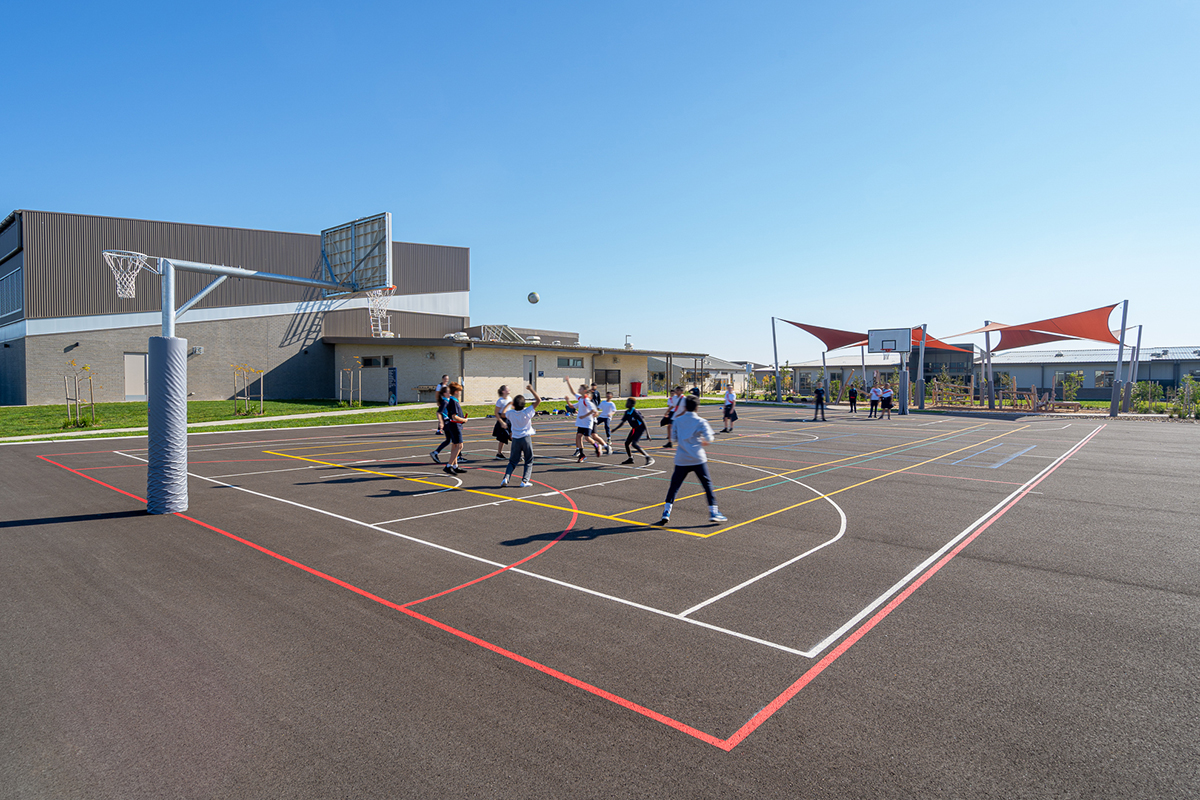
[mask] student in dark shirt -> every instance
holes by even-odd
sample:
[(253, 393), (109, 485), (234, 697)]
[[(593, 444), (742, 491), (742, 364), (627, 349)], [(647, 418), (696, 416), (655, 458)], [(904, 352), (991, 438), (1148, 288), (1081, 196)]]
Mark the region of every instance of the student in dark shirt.
[(814, 416), (812, 421), (817, 421), (817, 416), (819, 411), (821, 421), (825, 421), (825, 390), (821, 385), (814, 389)]
[(631, 397), (626, 400), (626, 409), (622, 418), (613, 429), (615, 433), (623, 424), (629, 424), (630, 430), (625, 441), (625, 447), (628, 458), (621, 464), (634, 464), (632, 450), (636, 449), (638, 453), (644, 457), (646, 466), (652, 465), (654, 460), (638, 443), (639, 439), (649, 432), (644, 418), (636, 406), (636, 399)]

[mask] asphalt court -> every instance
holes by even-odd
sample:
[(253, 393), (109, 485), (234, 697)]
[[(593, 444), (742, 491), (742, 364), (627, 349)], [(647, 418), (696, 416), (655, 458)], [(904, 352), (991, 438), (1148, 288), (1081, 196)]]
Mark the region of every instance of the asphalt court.
[[(987, 528), (1028, 516), (1032, 529), (1045, 528), (1047, 491), (1060, 503), (1079, 502), (1070, 478), (1083, 454), (1105, 442), (1105, 421), (1024, 420), (1015, 422), (918, 415), (877, 421), (836, 412), (824, 423), (784, 409), (745, 409), (734, 433), (721, 435), (707, 450), (719, 504), (729, 522), (712, 524), (695, 478), (685, 483), (668, 528), (656, 527), (673, 462), (657, 428), (647, 446), (657, 463), (622, 465), (623, 453), (574, 461), (572, 419), (538, 419), (534, 487), (498, 486), (506, 462), (495, 459), (490, 420), (467, 425), (465, 474), (448, 476), (428, 456), (439, 439), (429, 422), (212, 434), (190, 437), (191, 506), (185, 518), (143, 518), (164, 533), (165, 547), (182, 547), (211, 563), (212, 592), (252, 591), (225, 574), (257, 574), (284, 597), (305, 590), (353, 615), (370, 608), (375, 625), (422, 628), (423, 647), (458, 648), (460, 659), (508, 663), (510, 690), (518, 694), (553, 681), (618, 713), (618, 727), (646, 725), (726, 751), (746, 747), (757, 735), (786, 736), (794, 697), (866, 637), (886, 654), (886, 620), (960, 553), (996, 549), (996, 558), (1063, 556), (1023, 527), (1010, 533), (1021, 546), (988, 541)], [(39, 473), (67, 496), (107, 493), (117, 515), (145, 494), (144, 439), (25, 447)], [(272, 594), (255, 591), (258, 613), (270, 613)], [(88, 514), (77, 508), (62, 512), (63, 521)], [(473, 704), (469, 686), (453, 701)], [(705, 409), (717, 429), (719, 409)]]

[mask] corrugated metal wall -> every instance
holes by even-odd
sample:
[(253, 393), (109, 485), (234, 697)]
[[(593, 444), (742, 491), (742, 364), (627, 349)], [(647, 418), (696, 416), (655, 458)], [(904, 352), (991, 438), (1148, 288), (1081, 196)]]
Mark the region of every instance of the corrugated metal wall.
[[(320, 236), (313, 235), (23, 210), (24, 226), (26, 316), (31, 319), (155, 311), (159, 309), (158, 278), (144, 271), (138, 279), (136, 300), (117, 299), (113, 277), (100, 252), (106, 249), (120, 249), (209, 263), (230, 265), (304, 277), (320, 277)], [(393, 243), (394, 275), (400, 295), (464, 290), (469, 288), (469, 248)], [(198, 304), (198, 308), (296, 302), (319, 298), (319, 290), (267, 282), (231, 278)], [(177, 275), (178, 303), (188, 299), (211, 280), (211, 276), (182, 272)]]
[[(428, 314), (413, 312), (391, 311), (390, 315), (391, 319), (391, 331), (399, 338), (440, 338), (447, 334), (464, 330), (470, 319), (462, 317)], [(368, 311), (360, 308), (334, 311), (324, 314), (322, 336), (327, 337), (369, 337), (371, 329)]]

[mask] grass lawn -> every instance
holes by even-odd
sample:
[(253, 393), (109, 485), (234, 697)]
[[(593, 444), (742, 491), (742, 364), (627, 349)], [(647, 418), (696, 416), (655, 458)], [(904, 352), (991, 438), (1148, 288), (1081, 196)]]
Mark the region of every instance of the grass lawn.
[[(47, 439), (62, 438), (61, 434), (81, 430), (95, 430), (97, 436), (114, 434), (105, 432), (114, 429), (143, 427), (147, 426), (147, 404), (143, 402), (96, 404), (97, 424), (80, 430), (67, 425), (65, 406), (13, 406), (0, 408), (0, 437), (44, 434)], [(188, 423), (229, 420), (232, 424), (208, 426), (196, 430), (210, 431), (325, 426), (435, 419), (434, 408), (406, 408), (402, 404), (391, 411), (324, 417), (309, 417), (287, 420), (233, 422), (254, 418), (233, 415), (233, 401), (189, 401)], [(347, 410), (333, 400), (265, 401), (263, 417)], [(468, 416), (476, 420), (494, 412), (494, 405), (465, 406)], [(639, 409), (665, 408), (665, 400), (640, 400)], [(538, 408), (546, 410), (562, 410), (564, 401), (545, 401)], [(383, 407), (383, 403), (366, 403), (366, 407)], [(622, 401), (618, 406), (618, 415), (623, 407)], [(90, 416), (84, 411), (85, 421)]]

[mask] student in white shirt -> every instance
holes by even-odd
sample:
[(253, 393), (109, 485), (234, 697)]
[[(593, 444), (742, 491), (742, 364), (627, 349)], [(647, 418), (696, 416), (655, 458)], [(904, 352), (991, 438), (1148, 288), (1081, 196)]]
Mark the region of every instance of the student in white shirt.
[(611, 455), (611, 435), (610, 422), (617, 409), (616, 405), (613, 401), (613, 392), (606, 392), (605, 399), (599, 403), (598, 412), (597, 427), (602, 422), (604, 429), (604, 437), (608, 444), (607, 452)]
[(438, 407), (437, 422), (438, 420), (437, 434), (444, 434), (443, 425), (443, 416), (442, 412), (444, 403), (442, 392), (443, 388), (449, 385), (449, 376), (444, 374), (442, 377), (435, 390), (437, 398)]
[(524, 458), (524, 470), (521, 488), (532, 486), (531, 480), (533, 468), (532, 436), (535, 432), (531, 423), (541, 399), (531, 385), (527, 385), (526, 390), (534, 399), (532, 405), (526, 405), (526, 398), (521, 394), (509, 401), (503, 413), (511, 427), (512, 439), (511, 453), (505, 473), (500, 485), (506, 487), (520, 460)]
[(666, 435), (667, 440), (663, 447), (668, 448), (673, 447), (671, 431), (674, 418), (682, 414), (681, 404), (684, 399), (684, 391), (682, 386), (676, 386), (671, 392), (667, 401), (667, 411), (663, 421), (667, 428)]
[(683, 399), (682, 412), (676, 419), (670, 431), (680, 445), (675, 454), (675, 466), (664, 505), (663, 516), (657, 525), (665, 525), (669, 523), (674, 501), (678, 491), (687, 475), (695, 472), (704, 490), (709, 507), (710, 521), (716, 523), (724, 522), (728, 519), (719, 513), (707, 467), (707, 456), (703, 446), (713, 441), (714, 433), (708, 423), (696, 413), (700, 402), (695, 396), (688, 396)]
[(736, 402), (736, 394), (734, 393), (732, 384), (728, 384), (726, 390), (724, 397), (723, 420), (724, 426), (720, 433), (733, 432), (733, 424), (738, 418), (735, 408)]
[(576, 448), (575, 455), (579, 464), (587, 460), (583, 450), (583, 444), (585, 440), (593, 445), (597, 456), (601, 455), (601, 447), (607, 447), (607, 443), (596, 434), (593, 429), (595, 419), (598, 415), (598, 410), (591, 400), (586, 391), (586, 387), (581, 384), (578, 391), (572, 387), (569, 378), (564, 378), (569, 391), (576, 397)]
[(879, 418), (879, 405), (882, 394), (882, 389), (878, 386), (873, 386), (870, 391), (869, 396), (869, 405), (870, 405), (868, 418)]
[(495, 458), (500, 459), (504, 458), (503, 447), (512, 440), (511, 429), (503, 414), (505, 407), (509, 405), (509, 391), (506, 385), (501, 385), (498, 390), (498, 397), (495, 403), (495, 413), (496, 421), (492, 434), (498, 441), (498, 449)]

